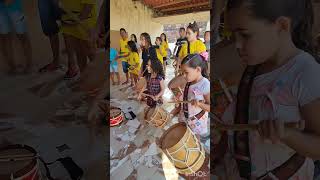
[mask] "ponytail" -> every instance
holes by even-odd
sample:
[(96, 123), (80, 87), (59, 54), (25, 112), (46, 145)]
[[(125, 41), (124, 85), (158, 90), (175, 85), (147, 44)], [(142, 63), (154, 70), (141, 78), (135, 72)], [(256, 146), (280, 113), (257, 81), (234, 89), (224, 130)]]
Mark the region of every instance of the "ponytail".
[(311, 54), (316, 60), (316, 61), (320, 63), (320, 59), (317, 55), (312, 36), (312, 33), (314, 21), (314, 14), (311, 0), (305, 0), (305, 6), (304, 15), (301, 16), (302, 19), (300, 21), (295, 27), (293, 27), (292, 35), (292, 39), (296, 47), (305, 51)]

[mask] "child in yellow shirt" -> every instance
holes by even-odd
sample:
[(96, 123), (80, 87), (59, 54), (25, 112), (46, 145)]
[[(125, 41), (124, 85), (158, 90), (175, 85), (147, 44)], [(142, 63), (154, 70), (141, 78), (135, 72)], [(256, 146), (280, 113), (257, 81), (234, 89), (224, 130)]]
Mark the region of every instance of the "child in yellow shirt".
[(162, 64), (164, 64), (163, 58), (165, 54), (165, 50), (163, 46), (161, 44), (162, 41), (160, 37), (156, 37), (156, 42), (155, 40), (156, 47), (155, 45), (156, 49), (157, 57), (161, 63)]
[[(65, 13), (62, 17), (62, 25), (61, 29), (64, 36), (68, 57), (68, 70), (65, 76), (65, 79), (72, 79), (76, 77), (80, 76), (80, 71), (82, 71), (86, 68), (87, 64), (87, 58), (94, 59), (95, 42), (94, 33), (94, 29), (96, 28), (97, 20), (97, 4), (96, 0), (60, 0), (61, 7)], [(76, 66), (76, 61), (73, 56), (76, 55), (78, 63), (78, 69)]]
[(167, 37), (165, 33), (162, 33), (160, 36), (162, 41), (161, 44), (162, 47), (163, 45), (164, 52), (163, 56), (164, 66), (164, 74), (166, 71), (167, 59), (169, 48), (168, 42), (167, 41)]
[(188, 41), (188, 43), (182, 45), (182, 47), (179, 53), (179, 60), (178, 64), (179, 66), (183, 58), (187, 56), (189, 54), (199, 54), (206, 51), (206, 47), (204, 43), (200, 40), (198, 39), (199, 35), (199, 28), (195, 21), (192, 25), (191, 22), (187, 28), (186, 34)]
[(136, 85), (138, 81), (138, 77), (140, 69), (140, 60), (138, 52), (138, 50), (134, 41), (128, 41), (128, 48), (130, 52), (129, 53), (128, 62), (129, 66), (129, 70), (131, 81), (131, 86), (135, 86)]

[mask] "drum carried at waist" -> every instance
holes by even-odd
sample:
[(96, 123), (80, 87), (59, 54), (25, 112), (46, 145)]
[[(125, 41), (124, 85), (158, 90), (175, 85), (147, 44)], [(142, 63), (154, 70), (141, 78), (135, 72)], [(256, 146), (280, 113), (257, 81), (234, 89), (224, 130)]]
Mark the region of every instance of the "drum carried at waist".
[(3, 148), (0, 148), (0, 179), (3, 180), (40, 180), (42, 179), (41, 174), (39, 168), (39, 163), (37, 155), (37, 152), (31, 147), (23, 145), (10, 145)]
[(168, 156), (169, 160), (173, 163), (178, 172), (179, 173), (188, 175), (196, 172), (203, 166), (205, 159), (205, 152), (203, 147), (200, 142), (190, 128), (186, 124), (181, 122), (176, 124), (172, 126), (167, 130), (165, 131), (160, 140), (160, 147), (164, 153)]

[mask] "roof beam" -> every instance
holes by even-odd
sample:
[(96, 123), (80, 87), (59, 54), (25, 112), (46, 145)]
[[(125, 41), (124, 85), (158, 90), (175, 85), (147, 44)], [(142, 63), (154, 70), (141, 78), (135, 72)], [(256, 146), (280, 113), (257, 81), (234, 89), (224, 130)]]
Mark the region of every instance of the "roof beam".
[(202, 3), (194, 4), (190, 4), (182, 6), (170, 8), (164, 9), (159, 11), (163, 12), (166, 12), (178, 10), (190, 8), (195, 7), (208, 5), (209, 7), (210, 3), (208, 2), (204, 2)]
[(160, 4), (156, 6), (153, 7), (156, 9), (163, 8), (164, 7), (174, 5), (181, 3), (188, 2), (192, 1), (190, 0), (176, 0), (169, 2)]

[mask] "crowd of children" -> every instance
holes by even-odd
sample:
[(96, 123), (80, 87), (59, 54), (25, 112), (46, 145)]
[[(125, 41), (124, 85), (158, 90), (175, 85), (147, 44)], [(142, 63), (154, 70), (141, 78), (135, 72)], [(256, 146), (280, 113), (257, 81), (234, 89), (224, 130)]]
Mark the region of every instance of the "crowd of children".
[[(185, 95), (182, 100), (190, 103), (183, 103), (177, 106), (175, 110), (170, 113), (173, 115), (178, 115), (179, 119), (183, 119), (198, 137), (202, 143), (206, 144), (208, 149), (209, 133), (209, 118), (208, 113), (210, 110), (210, 83), (208, 79), (208, 56), (206, 50), (206, 45), (199, 38), (199, 28), (196, 22), (188, 24), (185, 42), (177, 43), (177, 48), (179, 49), (177, 61), (180, 66), (176, 66), (177, 76), (183, 76), (188, 83), (183, 88)], [(172, 53), (169, 47), (167, 36), (164, 32), (159, 36), (155, 38), (155, 45), (152, 44), (151, 37), (147, 32), (140, 35), (140, 44), (137, 43), (137, 38), (133, 33), (130, 37), (129, 41), (128, 34), (124, 28), (120, 28), (120, 33), (121, 37), (120, 41), (119, 55), (117, 56), (110, 52), (110, 61), (117, 59), (122, 62), (122, 70), (125, 75), (126, 79), (122, 84), (127, 84), (131, 80), (131, 86), (135, 87), (139, 81), (147, 82), (138, 91), (136, 96), (138, 100), (145, 100), (147, 107), (145, 113), (150, 109), (165, 103), (162, 97), (166, 87), (164, 81), (166, 77), (166, 66), (169, 65), (168, 61), (171, 57)], [(110, 70), (115, 73), (115, 64), (110, 63)], [(209, 30), (206, 34), (206, 43), (209, 43)], [(113, 72), (111, 77), (113, 85), (118, 84), (113, 81)], [(142, 60), (140, 61), (139, 53), (141, 53)], [(186, 31), (183, 26), (180, 30)], [(115, 48), (111, 48), (113, 53)]]

